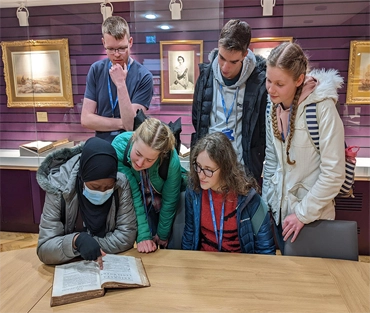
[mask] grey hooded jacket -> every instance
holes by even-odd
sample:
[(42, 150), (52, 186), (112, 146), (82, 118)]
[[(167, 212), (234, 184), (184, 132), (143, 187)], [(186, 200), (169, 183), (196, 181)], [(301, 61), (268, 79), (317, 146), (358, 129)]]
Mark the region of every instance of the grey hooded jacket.
[[(78, 251), (73, 248), (72, 244), (74, 236), (76, 235), (75, 226), (79, 208), (78, 198), (75, 188), (76, 180), (79, 169), (80, 161), (80, 155), (82, 151), (83, 144), (74, 147), (57, 150), (48, 155), (40, 166), (37, 172), (37, 180), (41, 188), (46, 191), (45, 201), (39, 229), (39, 236), (37, 250), (38, 257), (44, 264), (58, 264), (66, 262), (80, 255)], [(115, 189), (118, 189), (119, 203), (119, 207), (116, 209), (116, 201), (113, 201), (106, 222), (106, 235), (102, 238), (94, 236), (94, 238), (99, 244), (102, 250), (107, 253), (118, 253), (132, 248), (136, 238), (137, 230), (136, 216), (133, 205), (129, 183), (125, 175), (118, 172)], [(65, 207), (65, 221), (62, 221), (62, 206)], [(64, 198), (65, 206), (62, 203), (62, 197)]]

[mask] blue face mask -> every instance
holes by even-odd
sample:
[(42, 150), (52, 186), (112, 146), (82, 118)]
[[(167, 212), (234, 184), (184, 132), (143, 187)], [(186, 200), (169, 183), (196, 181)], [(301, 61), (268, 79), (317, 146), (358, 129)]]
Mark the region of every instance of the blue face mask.
[(111, 196), (113, 194), (114, 188), (106, 190), (107, 191), (101, 192), (103, 191), (92, 190), (87, 187), (85, 183), (84, 186), (83, 194), (92, 204), (97, 205), (101, 205), (107, 201)]

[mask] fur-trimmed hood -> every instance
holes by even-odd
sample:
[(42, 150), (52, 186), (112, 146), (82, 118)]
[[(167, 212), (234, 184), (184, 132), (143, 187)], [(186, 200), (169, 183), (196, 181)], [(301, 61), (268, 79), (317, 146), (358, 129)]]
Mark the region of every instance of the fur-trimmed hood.
[[(84, 142), (71, 148), (67, 148), (59, 149), (50, 153), (43, 161), (38, 169), (36, 177), (39, 184), (41, 188), (47, 192), (55, 194), (59, 193), (62, 190), (66, 189), (69, 183), (68, 181), (70, 177), (76, 177), (79, 167), (79, 161), (81, 152), (84, 145)], [(74, 180), (72, 183), (74, 187)]]
[(326, 99), (332, 99), (335, 104), (338, 100), (338, 91), (343, 85), (343, 77), (340, 76), (338, 71), (333, 69), (326, 70), (324, 69), (314, 69), (307, 75), (317, 79), (318, 83), (316, 87), (313, 91), (307, 98), (304, 102), (311, 103), (317, 103)]

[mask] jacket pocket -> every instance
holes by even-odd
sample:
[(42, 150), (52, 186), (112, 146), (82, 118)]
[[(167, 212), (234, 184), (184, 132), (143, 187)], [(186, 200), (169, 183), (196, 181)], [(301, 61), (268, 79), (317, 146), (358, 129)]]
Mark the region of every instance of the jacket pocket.
[(309, 186), (306, 185), (302, 183), (298, 183), (288, 190), (288, 195), (290, 203), (290, 207), (294, 206), (295, 203), (299, 203), (305, 197), (309, 190)]

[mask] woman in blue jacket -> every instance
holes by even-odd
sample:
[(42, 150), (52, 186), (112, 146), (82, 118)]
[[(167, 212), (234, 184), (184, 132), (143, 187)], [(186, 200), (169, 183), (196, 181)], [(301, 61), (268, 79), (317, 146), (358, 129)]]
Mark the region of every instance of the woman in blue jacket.
[(190, 161), (189, 185), (186, 192), (185, 209), (185, 227), (182, 242), (182, 248), (186, 250), (194, 250), (270, 254), (275, 254), (275, 246), (268, 213), (265, 205), (257, 192), (258, 185), (254, 178), (247, 177), (242, 165), (238, 163), (236, 154), (228, 137), (222, 133), (209, 134), (199, 140), (192, 150)]

